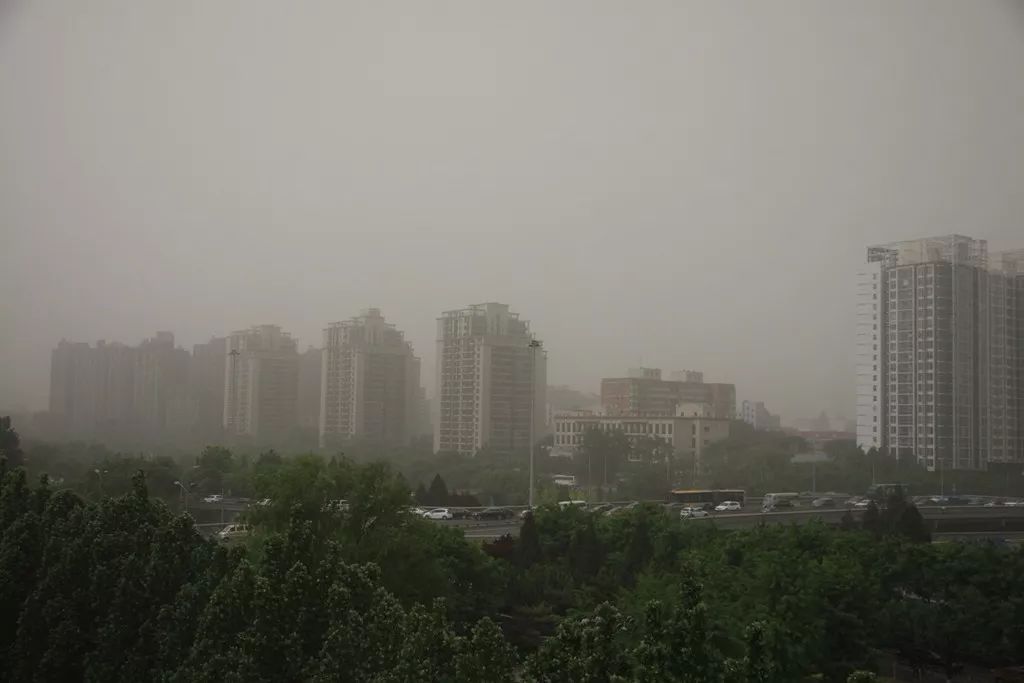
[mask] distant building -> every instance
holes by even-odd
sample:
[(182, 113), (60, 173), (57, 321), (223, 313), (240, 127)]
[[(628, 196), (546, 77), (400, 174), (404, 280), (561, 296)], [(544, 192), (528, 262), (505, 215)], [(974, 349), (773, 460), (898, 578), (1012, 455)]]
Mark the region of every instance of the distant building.
[(51, 354), (51, 376), (49, 421), (61, 436), (72, 438), (132, 436), (146, 438), (162, 437), (178, 426), (174, 418), (186, 398), (189, 358), (187, 351), (175, 347), (173, 333), (159, 332), (135, 347), (101, 340), (94, 345), (61, 341)]
[(534, 339), (528, 324), (510, 311), (508, 305), (491, 302), (445, 312), (438, 320), (437, 353), (437, 395), (434, 406), (434, 451), (452, 451), (473, 455), (484, 446), (500, 453), (510, 453), (529, 449), (531, 420), (534, 428), (534, 437), (539, 440), (545, 425), (546, 352), (538, 346), (530, 346)]
[(300, 355), (297, 403), (297, 415), (298, 425), (305, 430), (313, 430), (313, 433), (318, 433), (320, 421), (320, 413), (322, 386), (322, 350), (310, 347)]
[[(733, 419), (736, 415), (735, 385), (710, 383), (698, 381), (663, 380), (659, 368), (636, 368), (628, 370), (627, 377), (601, 379), (601, 398), (602, 410), (606, 415), (621, 416), (676, 416), (676, 407), (680, 402), (709, 404), (713, 417), (720, 419)], [(695, 371), (681, 371), (676, 377), (685, 377), (691, 380), (703, 380), (703, 374)]]
[(324, 331), (319, 426), (320, 442), (322, 447), (333, 441), (356, 437), (398, 443), (407, 443), (416, 430), (421, 406), (420, 362), (403, 333), (385, 320), (378, 309), (370, 308), (361, 315), (346, 321), (331, 323)]
[(766, 408), (764, 402), (744, 400), (742, 403), (741, 414), (741, 419), (756, 430), (765, 431), (777, 431), (781, 430), (781, 421), (779, 416), (771, 414)]
[(212, 337), (209, 342), (194, 345), (189, 372), (189, 393), (195, 409), (195, 429), (202, 438), (215, 440), (223, 431), (225, 381), (228, 352), (226, 337)]
[(993, 463), (1023, 463), (1022, 429), (1024, 317), (1024, 250), (989, 256), (986, 242), (957, 234), (872, 246), (867, 249), (867, 262), (858, 273), (856, 338), (857, 354), (857, 443), (863, 448), (880, 448), (895, 456), (912, 457), (929, 469), (984, 469)]
[(297, 423), (298, 357), (295, 340), (276, 325), (262, 325), (232, 333), (227, 340), (227, 359), (225, 371), (224, 411), (223, 424), (227, 434), (266, 438), (282, 437)]
[(96, 431), (98, 395), (95, 355), (88, 343), (61, 341), (51, 353), (49, 412), (54, 424), (58, 425), (62, 433), (68, 436), (77, 437), (92, 435)]
[(141, 426), (147, 433), (163, 433), (167, 429), (169, 413), (180, 410), (187, 393), (190, 356), (186, 350), (176, 347), (173, 333), (161, 330), (152, 338), (144, 340), (137, 348), (134, 376), (134, 398), (135, 412)]
[(712, 444), (728, 437), (730, 433), (730, 422), (726, 419), (710, 417), (676, 416), (614, 416), (578, 413), (557, 413), (554, 418), (554, 441), (552, 449), (552, 455), (570, 456), (583, 445), (585, 432), (596, 429), (607, 432), (620, 431), (632, 442), (645, 437), (651, 437), (663, 441), (677, 453), (693, 455), (698, 463), (702, 460), (705, 449)]

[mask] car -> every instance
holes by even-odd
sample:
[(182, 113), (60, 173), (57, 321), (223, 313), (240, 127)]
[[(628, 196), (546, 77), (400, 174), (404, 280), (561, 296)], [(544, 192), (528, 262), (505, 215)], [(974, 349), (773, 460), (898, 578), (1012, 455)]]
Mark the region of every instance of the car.
[(499, 507), (490, 507), (480, 510), (474, 513), (473, 518), (479, 520), (494, 520), (509, 519), (513, 517), (514, 515), (513, 511), (507, 508)]
[(422, 517), (427, 510), (423, 508), (416, 506), (418, 507), (411, 507), (406, 510), (411, 514), (418, 517)]
[(828, 507), (836, 507), (836, 502), (833, 498), (829, 497), (822, 497), (816, 499), (812, 501), (812, 506), (817, 508)]
[(715, 506), (714, 510), (719, 512), (734, 511), (738, 511), (742, 510), (742, 505), (737, 501), (724, 501), (716, 506)]
[(519, 512), (519, 518), (524, 519), (533, 515), (534, 509), (529, 507), (528, 507)]
[(592, 506), (587, 509), (589, 513), (596, 514), (603, 514), (612, 509), (614, 507), (610, 504), (605, 503), (603, 504), (597, 504)]
[(996, 500), (991, 500), (985, 503), (984, 502), (984, 507), (998, 507), (1004, 505), (1002, 501)]
[(263, 498), (256, 502), (255, 505), (262, 507), (266, 507), (271, 505), (271, 501), (272, 502), (270, 498)]
[(680, 519), (701, 518), (710, 517), (710, 513), (701, 507), (685, 507), (679, 512)]
[(471, 517), (471, 512), (469, 509), (462, 507), (455, 507), (453, 508), (448, 508), (451, 514), (453, 519), (467, 519)]
[(203, 502), (208, 503), (218, 503), (223, 502), (223, 494), (212, 494), (203, 498)]
[(250, 535), (251, 531), (251, 527), (246, 524), (229, 524), (217, 534), (218, 538), (223, 541), (227, 541), (245, 537)]
[(424, 512), (422, 516), (426, 519), (439, 520), (451, 520), (453, 517), (452, 513), (446, 508), (437, 508)]
[(872, 501), (868, 499), (864, 499), (854, 502), (853, 506), (857, 508), (865, 508), (869, 507), (872, 503)]
[(348, 511), (348, 501), (343, 499), (337, 499), (325, 501), (321, 507), (321, 512), (330, 512), (339, 513)]

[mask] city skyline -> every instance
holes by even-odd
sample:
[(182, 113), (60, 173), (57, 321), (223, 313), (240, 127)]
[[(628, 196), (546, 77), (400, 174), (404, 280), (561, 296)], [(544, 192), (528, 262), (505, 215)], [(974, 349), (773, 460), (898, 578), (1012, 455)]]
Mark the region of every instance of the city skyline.
[(272, 321), (316, 346), (325, 316), (375, 305), (397, 321), (430, 368), (436, 310), (462, 302), (498, 299), (528, 312), (554, 359), (550, 382), (594, 391), (596, 380), (630, 366), (699, 367), (785, 415), (853, 414), (853, 274), (861, 262), (863, 245), (947, 233), (972, 233), (997, 250), (1013, 248), (1024, 217), (1024, 85), (1014, 65), (1024, 62), (1019, 2), (804, 4), (792, 16), (769, 3), (643, 3), (626, 14), (612, 5), (515, 4), (485, 8), (458, 0), (452, 12), (322, 3), (298, 13), (278, 3), (252, 1), (243, 13), (218, 3), (193, 12), (181, 7), (94, 1), (86, 8), (14, 0), (0, 23), (0, 150), (0, 225), (5, 239), (0, 284), (0, 406), (42, 408), (46, 402), (49, 349), (61, 338), (139, 340), (154, 330), (171, 328), (186, 347), (254, 321)]

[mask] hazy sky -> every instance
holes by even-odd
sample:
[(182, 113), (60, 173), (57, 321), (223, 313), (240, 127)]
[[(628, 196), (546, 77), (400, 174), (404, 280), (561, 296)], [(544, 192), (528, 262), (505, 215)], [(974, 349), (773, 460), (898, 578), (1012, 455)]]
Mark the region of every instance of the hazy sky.
[(406, 332), (424, 361), (424, 383), (433, 385), (435, 319), (440, 311), (487, 300), (508, 302), (528, 320), (548, 348), (550, 381), (596, 390), (600, 379), (634, 365), (704, 369), (707, 380), (736, 382), (739, 398), (759, 398), (787, 416), (853, 411), (854, 273), (869, 243), (955, 232), (989, 239), (991, 250), (1024, 246), (1024, 3), (1009, 0), (739, 1), (623, 0), (410, 1), (151, 0), (0, 0), (0, 406), (46, 406), (50, 349), (60, 339), (138, 341), (158, 329), (171, 329), (185, 346), (254, 323), (277, 322), (306, 343), (319, 344), (322, 326), (374, 305)]

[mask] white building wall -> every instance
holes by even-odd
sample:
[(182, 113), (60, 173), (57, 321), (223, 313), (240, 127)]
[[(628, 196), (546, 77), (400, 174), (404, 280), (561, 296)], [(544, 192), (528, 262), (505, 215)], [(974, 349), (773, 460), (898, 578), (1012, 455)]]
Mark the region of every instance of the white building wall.
[(862, 449), (881, 448), (884, 428), (884, 376), (885, 358), (883, 336), (883, 325), (885, 293), (881, 262), (863, 264), (857, 275), (856, 307), (856, 349), (857, 443)]

